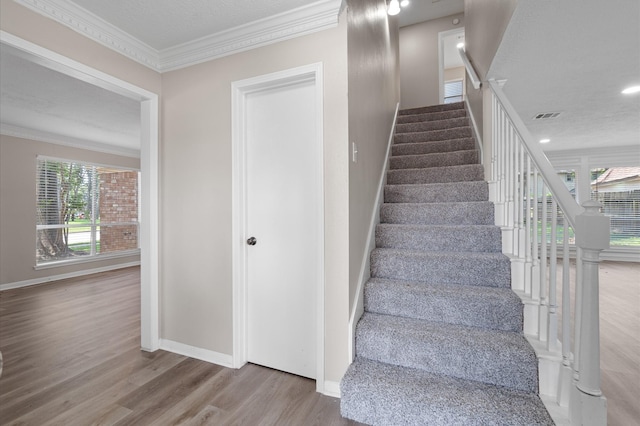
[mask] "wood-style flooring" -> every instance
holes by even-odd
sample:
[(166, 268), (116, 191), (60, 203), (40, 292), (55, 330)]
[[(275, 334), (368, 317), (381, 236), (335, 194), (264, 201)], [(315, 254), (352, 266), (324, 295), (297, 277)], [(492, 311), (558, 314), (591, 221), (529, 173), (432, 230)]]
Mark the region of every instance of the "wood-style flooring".
[[(250, 364), (239, 370), (229, 369), (164, 351), (148, 353), (139, 350), (140, 316), (139, 268), (129, 268), (120, 270), (31, 287), (0, 292), (0, 349), (4, 357), (4, 369), (0, 378), (0, 425), (175, 425), (357, 425), (340, 417), (338, 400), (315, 393), (315, 381)], [(602, 389), (608, 400), (608, 425), (640, 425), (640, 264), (603, 262), (600, 275), (601, 298)]]
[(140, 350), (140, 312), (139, 267), (120, 270), (31, 287), (0, 292), (0, 350), (3, 354), (4, 367), (0, 381), (0, 425), (349, 425), (357, 425), (340, 417), (339, 400), (315, 393), (315, 381), (250, 364), (237, 371), (163, 351), (147, 353)]

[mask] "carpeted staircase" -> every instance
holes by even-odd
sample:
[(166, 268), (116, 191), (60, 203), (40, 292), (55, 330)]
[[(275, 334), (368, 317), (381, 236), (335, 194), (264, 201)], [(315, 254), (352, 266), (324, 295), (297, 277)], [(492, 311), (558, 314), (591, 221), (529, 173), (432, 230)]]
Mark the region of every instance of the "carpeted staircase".
[(494, 225), (494, 206), (488, 200), (488, 189), (463, 102), (400, 111), (381, 211), (381, 223), (376, 230), (376, 247), (371, 254), (371, 279), (365, 284), (365, 312), (356, 327), (356, 357), (341, 382), (341, 412), (344, 417), (372, 425), (553, 425), (552, 421), (538, 395), (538, 363), (534, 351), (522, 334), (523, 308), (519, 298), (510, 288), (510, 261), (501, 252), (501, 230)]

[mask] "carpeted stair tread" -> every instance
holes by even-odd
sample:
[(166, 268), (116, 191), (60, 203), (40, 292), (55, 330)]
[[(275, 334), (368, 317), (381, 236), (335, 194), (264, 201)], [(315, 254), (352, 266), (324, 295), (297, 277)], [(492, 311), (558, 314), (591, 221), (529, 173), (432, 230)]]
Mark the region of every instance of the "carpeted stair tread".
[(428, 252), (386, 248), (377, 248), (371, 251), (371, 277), (428, 282), (497, 287), (510, 287), (510, 262), (507, 256), (500, 253), (454, 252)]
[(482, 328), (365, 312), (357, 325), (356, 334), (356, 352), (358, 356), (381, 362), (419, 369), (463, 379), (478, 381), (528, 392), (538, 392), (537, 358), (535, 352), (524, 336), (518, 332), (490, 330)]
[(387, 184), (412, 184), (435, 183), (470, 181), (484, 180), (484, 170), (482, 165), (478, 164), (468, 164), (455, 166), (422, 168), (389, 170), (387, 173)]
[(478, 382), (465, 380), (431, 373), (421, 370), (391, 365), (357, 357), (348, 369), (341, 383), (341, 412), (344, 417), (370, 425), (465, 425), (528, 426), (532, 425), (547, 426), (555, 425), (537, 395)]
[(473, 137), (471, 127), (467, 126), (463, 126), (459, 127), (439, 130), (435, 130), (407, 133), (402, 133), (394, 135), (394, 143), (410, 143), (434, 141)]
[(424, 203), (447, 202), (480, 201), (487, 201), (489, 195), (487, 182), (482, 181), (465, 181), (461, 182), (455, 182), (424, 184), (386, 185), (384, 189), (384, 201), (388, 203)]
[(474, 138), (461, 138), (459, 139), (445, 140), (439, 141), (397, 144), (392, 145), (391, 152), (392, 156), (425, 154), (441, 152), (448, 152), (477, 149)]
[(463, 150), (460, 151), (414, 155), (406, 155), (390, 157), (390, 169), (409, 169), (452, 166), (470, 164), (478, 164), (478, 150)]
[(439, 284), (372, 278), (365, 283), (364, 300), (365, 311), (380, 314), (421, 319), (432, 321), (498, 330), (520, 332), (523, 326), (523, 306), (520, 298), (509, 288)]
[(376, 226), (375, 236), (376, 248), (393, 248), (431, 252), (489, 252), (500, 253), (502, 248), (501, 239), (501, 228), (491, 225), (423, 225), (382, 223)]
[(356, 327), (355, 359), (341, 381), (341, 412), (344, 417), (374, 425), (554, 425), (538, 394), (538, 361), (535, 352), (522, 333), (524, 308), (521, 300), (511, 289), (511, 261), (502, 252), (502, 230), (494, 224), (494, 204), (489, 201), (489, 191), (479, 153), (464, 102), (399, 110), (378, 224), (375, 231), (376, 248), (370, 252), (370, 277), (364, 285), (364, 312)]
[(414, 224), (433, 225), (494, 225), (494, 205), (490, 202), (487, 201), (483, 202), (453, 202), (431, 203), (383, 203), (380, 210), (380, 223)]
[(456, 118), (448, 118), (437, 120), (422, 121), (409, 123), (401, 123), (396, 125), (396, 134), (418, 132), (422, 132), (468, 126), (470, 120), (466, 117), (458, 117)]
[(464, 102), (457, 102), (455, 103), (434, 105), (422, 107), (412, 108), (405, 109), (399, 110), (399, 116), (431, 113), (434, 112), (438, 112), (465, 109), (465, 105)]
[(403, 124), (416, 122), (429, 121), (436, 121), (445, 119), (467, 117), (467, 113), (465, 109), (456, 109), (452, 110), (432, 112), (419, 114), (399, 115), (397, 121), (398, 124)]

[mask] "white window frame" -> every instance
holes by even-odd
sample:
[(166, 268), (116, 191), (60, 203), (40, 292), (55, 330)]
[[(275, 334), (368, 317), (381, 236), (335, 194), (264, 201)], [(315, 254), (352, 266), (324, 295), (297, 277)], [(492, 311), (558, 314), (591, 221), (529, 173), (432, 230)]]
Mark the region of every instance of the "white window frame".
[[(37, 231), (49, 229), (61, 229), (79, 227), (91, 227), (90, 250), (90, 254), (75, 258), (47, 261), (39, 263), (36, 255), (34, 270), (38, 270), (78, 264), (125, 257), (140, 254), (140, 194), (141, 174), (139, 169), (114, 165), (96, 163), (69, 159), (39, 155), (36, 157), (38, 164), (42, 161), (47, 161), (71, 164), (78, 164), (84, 166), (110, 168), (121, 171), (134, 171), (138, 173), (138, 188), (137, 192), (138, 204), (138, 220), (134, 222), (100, 223), (96, 223), (96, 219), (92, 213), (92, 222), (89, 224), (62, 224), (42, 225), (36, 224), (36, 241), (37, 239)], [(101, 226), (128, 226), (136, 226), (136, 248), (101, 254), (96, 252), (96, 237), (97, 229)], [(36, 199), (40, 199), (37, 191), (37, 174), (36, 176)], [(98, 199), (93, 199), (93, 204), (97, 203)]]

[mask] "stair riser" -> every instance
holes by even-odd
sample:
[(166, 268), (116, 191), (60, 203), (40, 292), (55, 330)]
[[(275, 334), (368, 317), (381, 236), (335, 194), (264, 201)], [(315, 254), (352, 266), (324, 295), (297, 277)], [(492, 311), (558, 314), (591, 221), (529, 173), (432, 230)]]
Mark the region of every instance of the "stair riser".
[(426, 253), (384, 249), (375, 249), (371, 255), (371, 277), (415, 281), (438, 284), (455, 284), (510, 288), (510, 262), (506, 256), (484, 257), (475, 257), (468, 254), (464, 256), (457, 256), (453, 253)]
[(349, 367), (341, 383), (341, 413), (344, 417), (367, 424), (378, 425), (527, 425), (550, 426), (554, 425), (542, 402), (536, 395), (510, 391), (504, 388), (437, 375), (419, 370), (405, 368), (378, 363), (364, 359), (358, 359)]
[(399, 111), (399, 116), (413, 115), (420, 114), (426, 114), (435, 112), (439, 112), (455, 110), (465, 110), (464, 102), (458, 102), (447, 104), (435, 105), (424, 107), (405, 109)]
[(421, 168), (442, 167), (473, 164), (478, 164), (478, 152), (474, 150), (461, 151), (444, 153), (437, 153), (422, 155), (413, 155), (393, 157), (390, 158), (390, 169), (410, 169)]
[(364, 299), (365, 311), (385, 315), (390, 315), (434, 321), (467, 326), (480, 327), (495, 330), (521, 332), (523, 325), (523, 306), (519, 298), (511, 291), (507, 289), (498, 294), (475, 292), (457, 292), (453, 290), (462, 286), (428, 286), (420, 283), (384, 282), (370, 280), (365, 284)]
[(441, 229), (441, 227), (426, 227), (421, 228), (415, 227), (395, 227), (382, 224), (376, 228), (375, 239), (377, 248), (392, 248), (430, 252), (487, 252), (500, 253), (502, 248), (500, 227), (484, 227), (472, 226)]
[(397, 134), (405, 133), (422, 132), (447, 129), (468, 126), (470, 121), (465, 116), (460, 118), (451, 118), (442, 120), (430, 121), (426, 121), (410, 123), (397, 124), (395, 130)]
[(403, 169), (389, 170), (387, 174), (387, 184), (391, 185), (402, 184), (417, 184), (440, 183), (468, 181), (480, 181), (484, 179), (484, 173), (483, 166), (478, 164), (420, 169)]
[(439, 112), (435, 112), (423, 114), (405, 115), (399, 115), (397, 121), (398, 124), (404, 124), (417, 122), (430, 121), (434, 121), (450, 119), (455, 118), (462, 118), (467, 116), (466, 110), (462, 109), (457, 109), (455, 110), (445, 111)]
[(447, 202), (480, 201), (488, 201), (488, 183), (481, 181), (446, 183), (418, 185), (386, 185), (384, 191), (384, 201), (387, 203), (424, 203)]
[[(410, 368), (414, 368), (467, 380), (478, 381), (528, 392), (537, 392), (537, 357), (523, 336), (504, 332), (496, 333), (484, 332), (479, 335), (487, 337), (484, 341), (473, 335), (469, 337), (449, 334), (436, 330), (438, 323), (425, 322), (416, 327), (404, 320), (388, 322), (384, 321), (372, 321), (368, 318), (359, 322), (356, 333), (356, 351), (359, 357)], [(376, 316), (385, 320), (394, 317)], [(495, 356), (500, 353), (507, 356)]]
[(381, 223), (413, 224), (426, 225), (494, 225), (494, 208), (492, 203), (486, 202), (481, 203), (445, 203), (423, 204), (402, 204), (386, 203), (382, 205), (380, 210)]
[(462, 138), (464, 139), (459, 139), (440, 141), (419, 143), (393, 144), (391, 152), (392, 156), (428, 154), (442, 152), (450, 152), (476, 149), (474, 138)]
[(451, 139), (468, 138), (473, 136), (472, 133), (471, 128), (467, 126), (468, 127), (461, 127), (442, 130), (435, 130), (423, 132), (406, 133), (396, 134), (394, 137), (394, 143), (400, 144), (401, 143), (414, 143), (446, 140)]

